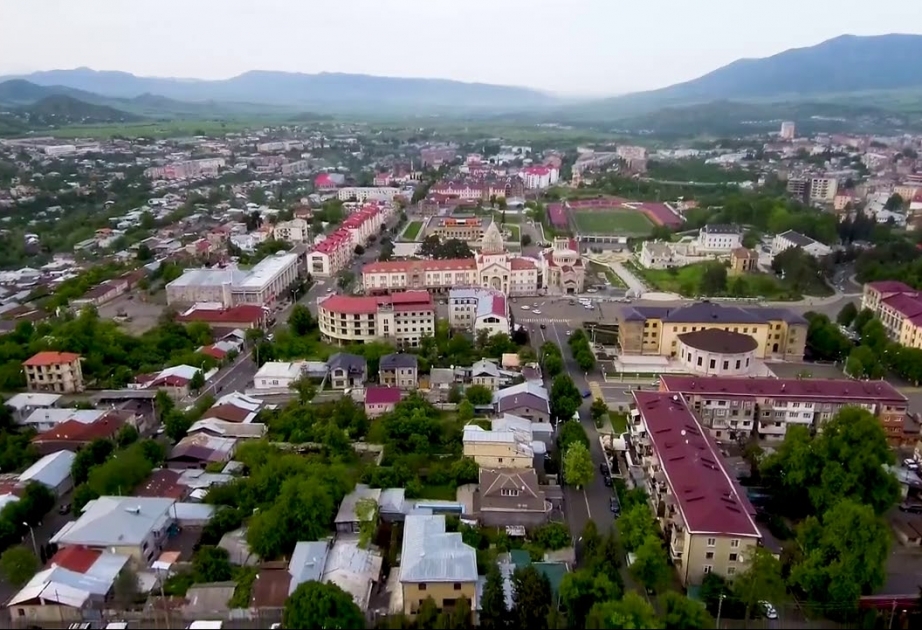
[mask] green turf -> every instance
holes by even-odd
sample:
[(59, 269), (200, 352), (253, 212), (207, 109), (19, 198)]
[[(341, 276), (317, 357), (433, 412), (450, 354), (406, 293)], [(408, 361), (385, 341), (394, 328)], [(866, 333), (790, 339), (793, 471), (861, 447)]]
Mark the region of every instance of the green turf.
[(419, 234), (422, 228), (422, 222), (418, 221), (414, 221), (409, 223), (403, 233), (403, 238), (407, 240), (415, 240)]
[(649, 234), (654, 225), (647, 216), (641, 212), (628, 209), (612, 209), (608, 210), (590, 210), (572, 211), (578, 232), (584, 234), (615, 235), (633, 236)]

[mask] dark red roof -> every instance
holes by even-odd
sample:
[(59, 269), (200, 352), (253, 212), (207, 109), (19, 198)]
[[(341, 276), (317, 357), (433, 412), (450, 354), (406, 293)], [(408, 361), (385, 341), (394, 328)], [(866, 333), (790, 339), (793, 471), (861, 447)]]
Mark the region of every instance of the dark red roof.
[(383, 296), (362, 296), (332, 295), (319, 302), (319, 307), (332, 313), (343, 314), (375, 314), (379, 306), (386, 305), (391, 305), (397, 310), (430, 310), (434, 309), (431, 295), (426, 291), (405, 291)]
[(59, 424), (51, 429), (35, 436), (32, 441), (36, 443), (53, 441), (88, 442), (97, 439), (114, 437), (126, 421), (115, 413), (110, 412), (93, 422), (83, 423), (76, 420), (69, 420)]
[(221, 323), (226, 322), (254, 324), (266, 318), (266, 314), (262, 307), (258, 305), (241, 305), (221, 310), (217, 309), (197, 309), (188, 311), (177, 316), (177, 321), (183, 322), (200, 321), (208, 323)]
[(53, 556), (49, 562), (49, 566), (53, 564), (77, 573), (83, 574), (90, 569), (100, 556), (102, 552), (98, 550), (90, 549), (78, 546), (69, 546), (61, 549)]
[(874, 289), (882, 293), (916, 292), (913, 288), (900, 281), (894, 281), (886, 280), (884, 281), (878, 281), (867, 283), (866, 286)]
[(906, 403), (907, 398), (886, 381), (866, 381), (819, 379), (792, 379), (729, 377), (705, 377), (666, 375), (661, 375), (660, 380), (666, 391), (702, 395), (752, 397), (762, 397), (839, 402), (873, 402)]
[(243, 423), (252, 412), (246, 409), (238, 407), (232, 404), (222, 404), (210, 408), (203, 414), (202, 419), (213, 418), (229, 422)]
[(179, 500), (185, 497), (187, 488), (178, 483), (181, 473), (177, 471), (166, 469), (160, 469), (152, 472), (142, 487), (135, 489), (133, 495), (140, 497), (148, 497), (171, 498)]
[(721, 455), (711, 439), (704, 431), (680, 395), (657, 392), (634, 391), (633, 396), (666, 480), (689, 533), (746, 537), (762, 537), (753, 517), (754, 509), (724, 466)]
[(395, 404), (401, 400), (401, 389), (394, 387), (367, 387), (365, 391), (365, 404)]
[(922, 294), (915, 292), (901, 292), (886, 298), (882, 300), (883, 303), (905, 317), (912, 318), (922, 314)]

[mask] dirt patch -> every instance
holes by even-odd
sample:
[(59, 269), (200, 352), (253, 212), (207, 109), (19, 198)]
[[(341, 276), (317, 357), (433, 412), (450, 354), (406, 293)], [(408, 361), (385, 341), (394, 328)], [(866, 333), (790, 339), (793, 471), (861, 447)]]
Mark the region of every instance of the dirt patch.
[[(129, 295), (121, 296), (113, 301), (101, 306), (98, 310), (100, 317), (117, 320), (121, 328), (132, 335), (139, 335), (154, 327), (165, 308), (165, 294), (161, 293), (151, 296), (144, 294), (144, 300), (140, 291)], [(128, 318), (123, 321), (122, 317)]]

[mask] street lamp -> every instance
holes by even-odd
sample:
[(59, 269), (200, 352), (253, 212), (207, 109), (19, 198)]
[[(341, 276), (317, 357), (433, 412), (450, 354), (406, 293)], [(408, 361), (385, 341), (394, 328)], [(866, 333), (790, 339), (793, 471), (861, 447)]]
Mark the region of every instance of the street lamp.
[(30, 534), (34, 553), (37, 558), (39, 557), (39, 554), (33, 527), (28, 523), (24, 521), (23, 525), (29, 529)]

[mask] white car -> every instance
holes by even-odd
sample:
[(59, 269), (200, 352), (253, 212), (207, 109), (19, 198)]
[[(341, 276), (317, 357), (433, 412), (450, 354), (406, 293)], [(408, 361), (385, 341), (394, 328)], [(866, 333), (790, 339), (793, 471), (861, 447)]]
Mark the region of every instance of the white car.
[(530, 307), (527, 305), (522, 305), (521, 308), (522, 310), (526, 311), (530, 310)]
[(774, 620), (778, 619), (778, 613), (777, 611), (770, 602), (763, 600), (759, 602), (763, 609), (764, 614), (767, 619)]
[(331, 287), (330, 287), (326, 289), (327, 294), (328, 293), (331, 293), (335, 290)]
[(537, 309), (534, 309), (532, 312), (539, 315), (541, 314), (541, 311)]
[(907, 468), (911, 470), (915, 470), (919, 469), (919, 464), (914, 459), (908, 458), (903, 460), (903, 465)]

